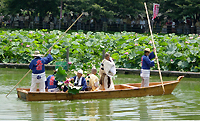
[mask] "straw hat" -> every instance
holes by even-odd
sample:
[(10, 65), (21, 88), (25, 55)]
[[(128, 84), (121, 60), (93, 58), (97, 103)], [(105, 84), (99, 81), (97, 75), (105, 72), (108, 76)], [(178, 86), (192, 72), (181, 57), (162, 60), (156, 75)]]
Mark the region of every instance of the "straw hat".
[(143, 50), (146, 51), (150, 52), (150, 50), (151, 49), (147, 48)]
[(41, 55), (39, 51), (35, 51), (33, 55), (32, 53), (32, 56), (36, 56), (36, 57), (40, 56), (44, 56), (42, 54)]

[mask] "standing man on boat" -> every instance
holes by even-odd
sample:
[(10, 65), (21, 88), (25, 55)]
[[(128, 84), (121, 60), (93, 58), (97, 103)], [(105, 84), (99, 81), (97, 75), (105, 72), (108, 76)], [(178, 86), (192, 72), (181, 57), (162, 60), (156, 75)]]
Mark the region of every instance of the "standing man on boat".
[(74, 86), (81, 86), (82, 87), (81, 91), (84, 91), (87, 87), (86, 81), (84, 77), (82, 77), (83, 73), (83, 70), (79, 69), (81, 70), (78, 70), (77, 75), (71, 78), (71, 81), (74, 81)]
[[(150, 70), (151, 69), (149, 68), (154, 66), (154, 62), (156, 59), (154, 54), (155, 50), (155, 47), (153, 51), (153, 52), (150, 53), (150, 49), (148, 48), (147, 47), (144, 51), (144, 54), (141, 59), (142, 68), (141, 69), (141, 73), (140, 75), (142, 79), (141, 87), (148, 87), (149, 85)], [(155, 58), (152, 62), (151, 59), (152, 59)]]
[(37, 90), (37, 85), (39, 85), (39, 88), (40, 92), (45, 92), (45, 82), (46, 78), (45, 73), (45, 69), (44, 64), (47, 64), (53, 60), (53, 57), (51, 55), (51, 50), (49, 50), (49, 53), (47, 57), (42, 57), (44, 58), (40, 57), (43, 56), (39, 51), (35, 51), (35, 53), (31, 55), (35, 57), (31, 62), (29, 66), (29, 67), (32, 71), (32, 81), (30, 91), (32, 92)]
[(115, 63), (114, 62), (112, 58), (111, 58), (109, 53), (107, 53), (105, 54), (105, 58), (102, 62), (99, 73), (100, 77), (100, 83), (101, 85), (99, 89), (102, 90), (113, 90), (115, 89), (114, 84), (112, 78), (116, 73)]
[(45, 86), (46, 84), (45, 89), (48, 89), (48, 92), (59, 92), (59, 88), (58, 90), (57, 85), (58, 81), (55, 80), (55, 76), (53, 76), (57, 73), (58, 69), (55, 70), (53, 75), (50, 75), (48, 76), (46, 81), (45, 82)]

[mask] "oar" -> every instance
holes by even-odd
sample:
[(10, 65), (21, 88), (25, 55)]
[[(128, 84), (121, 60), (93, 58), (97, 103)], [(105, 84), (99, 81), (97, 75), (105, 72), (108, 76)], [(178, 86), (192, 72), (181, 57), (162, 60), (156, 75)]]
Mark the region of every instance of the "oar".
[[(70, 30), (68, 29), (72, 29), (71, 28), (78, 20), (83, 14), (83, 12), (74, 22), (62, 35), (63, 36), (60, 36), (58, 40), (53, 44), (43, 56), (44, 57), (53, 47), (66, 33), (68, 31)], [(22, 78), (9, 92), (6, 96), (7, 97), (19, 83), (26, 77), (31, 70), (31, 68)]]
[(155, 49), (155, 57), (157, 58), (157, 62), (159, 73), (160, 79), (162, 83), (163, 93), (165, 93), (164, 84), (163, 86), (163, 81), (160, 69), (160, 67), (157, 54), (156, 49), (156, 47), (154, 41), (151, 27), (148, 13), (146, 2), (144, 2), (144, 4), (146, 11), (148, 22), (149, 27), (150, 31), (153, 44), (153, 46)]

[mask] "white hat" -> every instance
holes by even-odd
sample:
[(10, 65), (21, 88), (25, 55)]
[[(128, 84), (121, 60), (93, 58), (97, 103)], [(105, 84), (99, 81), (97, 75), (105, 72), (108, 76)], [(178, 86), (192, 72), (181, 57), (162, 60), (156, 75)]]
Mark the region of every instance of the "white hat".
[(146, 51), (150, 52), (150, 50), (151, 49), (147, 48), (143, 50)]
[(83, 74), (83, 70), (79, 69), (81, 70), (78, 70), (78, 73)]
[(36, 57), (40, 56), (44, 56), (42, 54), (41, 55), (39, 51), (35, 51), (33, 55), (32, 53), (32, 56), (38, 56)]

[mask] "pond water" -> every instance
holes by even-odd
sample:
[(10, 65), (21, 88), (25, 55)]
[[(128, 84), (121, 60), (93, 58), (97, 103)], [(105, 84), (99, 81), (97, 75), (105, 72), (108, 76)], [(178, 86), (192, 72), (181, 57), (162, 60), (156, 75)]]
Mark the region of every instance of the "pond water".
[[(0, 106), (0, 120), (33, 120), (37, 121), (50, 120), (56, 120), (60, 121), (71, 120), (88, 120), (92, 121), (123, 120), (200, 120), (200, 82), (198, 78), (183, 78), (171, 95), (158, 96), (136, 97), (131, 98), (109, 99), (78, 100), (70, 101), (44, 101), (28, 102), (20, 100), (17, 97), (16, 90), (13, 90), (11, 94), (6, 99), (6, 95), (23, 76), (28, 70), (24, 69), (10, 69), (0, 68), (0, 97), (1, 101)], [(119, 74), (115, 81), (114, 80), (115, 84), (128, 83), (135, 83), (141, 81), (139, 75), (127, 75)], [(31, 73), (17, 86), (18, 87), (30, 87), (31, 83)], [(175, 80), (177, 77), (163, 77), (163, 80), (166, 81)], [(159, 81), (159, 77), (151, 76), (150, 81)], [(53, 71), (46, 71), (47, 76), (53, 73)]]

